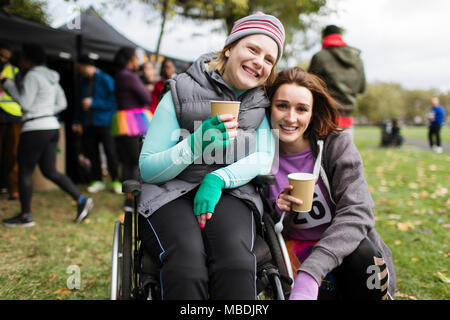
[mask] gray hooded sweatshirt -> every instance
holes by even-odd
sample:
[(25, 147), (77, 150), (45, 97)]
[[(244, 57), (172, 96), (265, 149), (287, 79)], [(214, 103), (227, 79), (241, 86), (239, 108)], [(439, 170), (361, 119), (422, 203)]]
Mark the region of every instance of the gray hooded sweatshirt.
[[(355, 251), (357, 247), (364, 238), (368, 238), (380, 251), (387, 265), (389, 277), (388, 292), (393, 297), (395, 293), (396, 283), (396, 278), (393, 263), (392, 253), (375, 229), (375, 222), (373, 212), (374, 204), (364, 175), (362, 159), (348, 132), (329, 134), (324, 141), (321, 163), (320, 175), (326, 186), (330, 196), (336, 206), (331, 224), (326, 230), (313, 248), (312, 252), (299, 269), (313, 276), (318, 283), (331, 271), (342, 263), (343, 259)], [(310, 143), (315, 159), (319, 152), (316, 138), (311, 136)]]
[(24, 114), (22, 119), (24, 123), (22, 127), (22, 132), (40, 130), (46, 130), (59, 129), (60, 125), (56, 115), (62, 111), (67, 107), (67, 101), (64, 93), (59, 83), (60, 76), (57, 72), (44, 66), (36, 66), (27, 72), (20, 87), (17, 87), (14, 81), (10, 80), (5, 81), (4, 87), (15, 101), (21, 105)]

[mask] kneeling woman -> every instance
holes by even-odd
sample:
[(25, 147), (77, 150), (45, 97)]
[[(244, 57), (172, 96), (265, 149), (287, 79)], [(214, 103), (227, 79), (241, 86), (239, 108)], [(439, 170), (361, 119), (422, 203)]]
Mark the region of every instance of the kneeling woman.
[[(270, 173), (274, 149), (271, 144), (259, 143), (269, 136), (270, 128), (265, 113), (270, 104), (262, 87), (275, 77), (274, 67), (281, 56), (284, 38), (284, 29), (279, 20), (270, 15), (256, 14), (237, 21), (226, 41), (224, 49), (218, 54), (207, 54), (200, 57), (187, 71), (169, 80), (170, 91), (164, 95), (157, 108), (147, 133), (140, 157), (141, 174), (144, 181), (139, 209), (143, 243), (154, 256), (161, 261), (160, 279), (163, 299), (256, 299), (256, 259), (253, 252), (255, 226), (253, 212), (262, 212), (262, 202), (253, 186), (248, 184), (256, 175)], [(231, 114), (211, 117), (210, 100), (240, 100), (239, 116), (235, 120)], [(247, 146), (252, 147), (256, 146), (255, 150), (245, 150)], [(211, 133), (216, 134), (215, 139), (211, 139)], [(214, 159), (208, 157), (214, 152)]]
[[(274, 83), (267, 91), (271, 101), (270, 120), (272, 128), (278, 130), (279, 144), (279, 162), (274, 162), (272, 170), (276, 177), (276, 184), (270, 187), (270, 197), (276, 203), (280, 216), (284, 210), (290, 219), (287, 219), (285, 235), (286, 241), (291, 242), (294, 255), (301, 264), (298, 270), (290, 299), (340, 298), (345, 299), (387, 299), (388, 293), (393, 297), (395, 290), (395, 278), (391, 253), (374, 228), (373, 203), (363, 171), (363, 163), (360, 155), (350, 136), (338, 129), (338, 112), (332, 99), (327, 92), (324, 82), (317, 77), (298, 68), (290, 68), (279, 73)], [(315, 186), (313, 208), (308, 214), (291, 212), (293, 203), (301, 204), (303, 200), (292, 197), (289, 193), (294, 187), (288, 183), (287, 174), (294, 172), (306, 172), (313, 173), (316, 160), (320, 161), (320, 174)]]

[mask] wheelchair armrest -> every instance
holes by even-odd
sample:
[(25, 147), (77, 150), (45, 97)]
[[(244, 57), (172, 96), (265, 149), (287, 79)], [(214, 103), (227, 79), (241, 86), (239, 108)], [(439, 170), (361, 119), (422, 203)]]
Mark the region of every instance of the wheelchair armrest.
[(140, 194), (141, 190), (141, 184), (139, 181), (135, 180), (127, 180), (122, 183), (122, 192), (125, 193), (130, 193), (134, 195), (134, 196), (138, 196)]
[(260, 176), (256, 176), (251, 182), (257, 186), (261, 186), (275, 184), (275, 176), (273, 175), (258, 175)]

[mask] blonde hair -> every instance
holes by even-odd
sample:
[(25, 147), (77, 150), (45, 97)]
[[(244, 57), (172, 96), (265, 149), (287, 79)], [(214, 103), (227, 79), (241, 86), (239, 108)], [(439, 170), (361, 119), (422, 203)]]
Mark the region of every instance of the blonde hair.
[[(236, 46), (239, 41), (243, 39), (244, 38), (242, 38), (238, 40), (225, 46), (222, 50), (216, 52), (217, 56), (217, 57), (210, 61), (207, 66), (207, 70), (210, 71), (216, 71), (216, 70), (222, 75), (223, 75), (228, 59), (225, 54), (226, 51), (231, 49), (235, 46)], [(277, 60), (273, 65), (270, 73), (264, 84), (264, 86), (268, 86), (272, 85), (276, 78), (276, 71)]]

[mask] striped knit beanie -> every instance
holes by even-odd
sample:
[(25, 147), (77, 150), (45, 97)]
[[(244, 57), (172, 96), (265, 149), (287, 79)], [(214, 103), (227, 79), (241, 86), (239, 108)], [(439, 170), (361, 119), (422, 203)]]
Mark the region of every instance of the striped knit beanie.
[(271, 15), (267, 15), (261, 12), (257, 12), (256, 14), (250, 15), (240, 19), (235, 22), (230, 34), (225, 42), (225, 46), (234, 42), (246, 36), (256, 34), (264, 34), (270, 37), (277, 43), (278, 49), (278, 57), (277, 62), (281, 59), (283, 51), (283, 47), (285, 39), (285, 31), (283, 26), (281, 22), (275, 17)]

